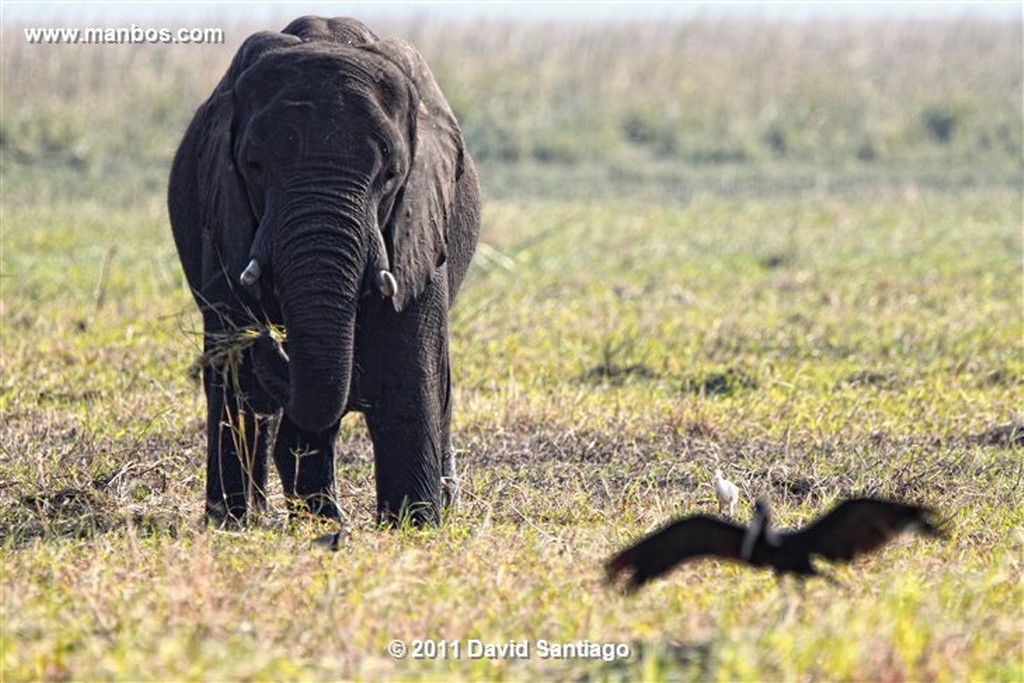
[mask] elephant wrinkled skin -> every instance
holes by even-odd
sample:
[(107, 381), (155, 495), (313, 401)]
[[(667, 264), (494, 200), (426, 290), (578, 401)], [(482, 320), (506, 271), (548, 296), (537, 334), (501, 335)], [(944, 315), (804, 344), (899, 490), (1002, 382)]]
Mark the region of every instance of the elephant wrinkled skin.
[(455, 118), (420, 54), (405, 40), (379, 38), (357, 20), (302, 17), (279, 33), (261, 32), (247, 38), (209, 99), (198, 109), (176, 153), (170, 178), (169, 209), (176, 248), (204, 321), (204, 345), (208, 349), (233, 330), (258, 322), (285, 327), (283, 346), (266, 330), (245, 352), (236, 377), (222, 367), (204, 367), (208, 441), (206, 514), (214, 522), (245, 519), (248, 507), (264, 505), (268, 453), (272, 453), (291, 509), (339, 519), (334, 491), (335, 443), (341, 417), (350, 410), (363, 412), (374, 447), (378, 517), (387, 522), (407, 513), (417, 523), (438, 521), (442, 502), (442, 479), (455, 477), (449, 435), (451, 416), (447, 315), (469, 266), (479, 232), (479, 191), (476, 173)]

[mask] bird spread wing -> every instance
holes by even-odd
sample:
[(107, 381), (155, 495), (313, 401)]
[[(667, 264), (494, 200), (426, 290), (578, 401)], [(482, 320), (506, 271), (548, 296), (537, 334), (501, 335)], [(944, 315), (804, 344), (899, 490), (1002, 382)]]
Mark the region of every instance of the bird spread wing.
[(630, 573), (625, 587), (631, 593), (650, 580), (666, 573), (679, 564), (693, 558), (710, 555), (739, 561), (745, 528), (708, 515), (698, 515), (684, 518), (669, 524), (649, 534), (611, 558), (606, 564), (606, 571), (609, 582), (614, 582), (622, 573)]
[(919, 532), (932, 536), (940, 536), (944, 533), (934, 520), (935, 513), (930, 508), (899, 502), (868, 498), (859, 498), (845, 501), (801, 530), (790, 533), (793, 538), (802, 542), (813, 553), (832, 561), (849, 561), (860, 555), (868, 553), (880, 547), (905, 530), (916, 528)]

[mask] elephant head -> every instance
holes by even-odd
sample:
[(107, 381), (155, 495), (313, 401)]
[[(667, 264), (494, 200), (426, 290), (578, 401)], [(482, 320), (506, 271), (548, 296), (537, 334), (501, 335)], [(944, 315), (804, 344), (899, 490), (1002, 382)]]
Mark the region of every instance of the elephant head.
[(256, 298), (279, 311), (287, 332), (287, 353), (266, 334), (254, 348), (254, 363), (261, 383), (298, 427), (320, 432), (338, 420), (346, 408), (352, 374), (356, 313), (364, 295), (383, 297), (399, 312), (422, 292), (434, 272), (446, 259), (448, 217), (463, 157), (462, 138), (455, 119), (420, 54), (404, 40), (379, 39), (358, 21), (303, 18), (292, 23), (281, 33), (259, 33), (249, 38), (199, 115), (205, 117), (203, 154), (211, 155), (198, 180), (208, 216), (203, 217), (227, 272)]

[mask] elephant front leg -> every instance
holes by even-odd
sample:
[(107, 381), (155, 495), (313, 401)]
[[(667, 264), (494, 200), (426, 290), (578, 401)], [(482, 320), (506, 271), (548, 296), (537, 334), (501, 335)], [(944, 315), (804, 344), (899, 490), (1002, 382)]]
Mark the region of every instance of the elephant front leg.
[(265, 504), (266, 464), (270, 431), (270, 418), (252, 411), (243, 396), (221, 370), (207, 368), (203, 375), (207, 398), (207, 472), (205, 514), (209, 522), (219, 525), (245, 523), (249, 504), (261, 509)]
[[(440, 522), (442, 505), (454, 491), (454, 465), (450, 445), (451, 406), (447, 327), (448, 302), (446, 268), (437, 271), (424, 293), (401, 313), (383, 305), (376, 313), (373, 326), (360, 338), (362, 376), (361, 385), (368, 400), (364, 413), (374, 447), (378, 520), (388, 524), (408, 520), (417, 526)], [(442, 478), (448, 478), (444, 485), (450, 490), (442, 494)]]
[(275, 443), (274, 458), (282, 483), (290, 516), (309, 514), (330, 519), (340, 520), (341, 516), (335, 498), (335, 445), (340, 423), (321, 433), (306, 432), (297, 427), (286, 415), (282, 416)]
[(439, 523), (442, 506), (442, 471), (444, 459), (448, 457), (448, 447), (439, 433), (436, 416), (429, 411), (376, 409), (365, 416), (374, 446), (378, 521), (383, 524), (401, 523), (407, 520), (415, 526)]

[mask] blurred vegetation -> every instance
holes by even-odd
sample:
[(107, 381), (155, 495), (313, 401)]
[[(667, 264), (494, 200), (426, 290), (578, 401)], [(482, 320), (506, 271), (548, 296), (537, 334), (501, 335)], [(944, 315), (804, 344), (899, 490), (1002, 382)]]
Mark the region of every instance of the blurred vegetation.
[[(983, 20), (809, 21), (795, 23), (702, 19), (667, 23), (445, 22), (426, 16), (407, 20), (366, 21), (380, 34), (409, 37), (427, 58), (459, 118), (472, 153), (485, 169), (484, 184), (491, 196), (518, 194), (580, 195), (616, 193), (687, 198), (691, 191), (786, 190), (845, 186), (849, 178), (892, 178), (966, 186), (995, 183), (1016, 186), (1021, 179), (1022, 127), (1021, 25)], [(84, 192), (130, 198), (162, 190), (171, 155), (195, 107), (209, 94), (242, 39), (257, 27), (228, 28), (229, 44), (221, 46), (43, 46), (26, 44), (17, 28), (8, 29), (3, 46), (5, 103), (0, 138), (9, 199)]]

